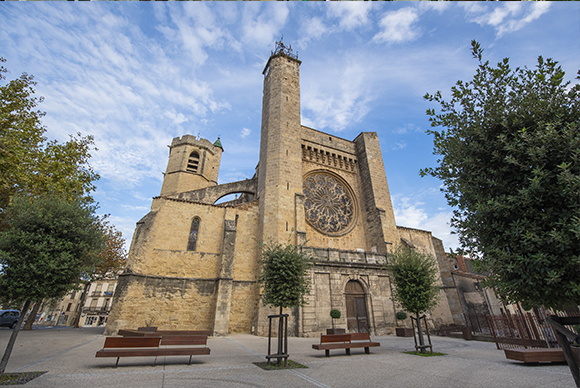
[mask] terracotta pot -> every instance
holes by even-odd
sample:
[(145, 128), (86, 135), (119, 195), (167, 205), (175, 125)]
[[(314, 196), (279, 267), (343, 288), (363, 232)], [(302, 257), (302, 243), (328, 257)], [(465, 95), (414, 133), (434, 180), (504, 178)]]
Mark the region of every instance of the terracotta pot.
[(412, 337), (413, 335), (413, 329), (409, 328), (396, 328), (396, 335), (400, 337)]

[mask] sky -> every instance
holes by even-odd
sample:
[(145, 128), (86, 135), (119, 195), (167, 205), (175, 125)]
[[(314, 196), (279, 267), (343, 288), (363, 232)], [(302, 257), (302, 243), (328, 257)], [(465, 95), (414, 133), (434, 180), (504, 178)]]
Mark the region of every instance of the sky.
[(449, 224), (452, 212), (441, 192), (441, 182), (431, 177), (420, 177), (419, 169), (436, 166), (432, 136), (426, 133), (430, 126), (425, 110), (439, 107), (423, 99), (424, 94), (439, 91), (446, 97), (457, 80), (471, 80), (479, 63), (471, 55), (471, 40), (477, 40), (485, 50), (484, 59), (494, 64), (509, 56), (511, 65), (534, 67), (538, 56), (556, 59), (566, 72), (566, 79), (573, 82), (580, 65), (580, 2), (1, 2), (0, 7), (0, 56), (7, 59), (8, 80), (19, 77), (23, 71), (35, 76), (38, 95), (46, 98), (39, 108), (47, 113), (43, 120), (48, 138), (64, 142), (70, 134), (94, 135), (97, 151), (93, 151), (90, 163), (100, 176), (94, 196), (101, 214), (110, 214), (110, 220), (130, 243), (136, 222), (149, 212), (152, 197), (159, 195), (168, 155), (168, 146), (173, 138), (189, 134), (215, 141), (219, 136), (224, 149), (218, 182), (225, 183), (253, 177), (258, 162), (261, 120), (263, 69), (278, 39), (293, 47), (300, 60), (302, 124), (352, 141), (361, 132), (378, 132), (397, 225), (432, 231), (433, 235), (443, 240), (446, 250), (458, 248), (458, 241)]

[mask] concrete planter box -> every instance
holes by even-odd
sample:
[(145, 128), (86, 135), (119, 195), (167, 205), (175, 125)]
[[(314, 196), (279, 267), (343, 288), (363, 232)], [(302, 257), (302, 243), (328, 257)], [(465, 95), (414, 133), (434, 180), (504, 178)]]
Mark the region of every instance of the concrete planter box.
[(411, 328), (396, 328), (396, 336), (403, 337), (413, 337), (413, 329)]

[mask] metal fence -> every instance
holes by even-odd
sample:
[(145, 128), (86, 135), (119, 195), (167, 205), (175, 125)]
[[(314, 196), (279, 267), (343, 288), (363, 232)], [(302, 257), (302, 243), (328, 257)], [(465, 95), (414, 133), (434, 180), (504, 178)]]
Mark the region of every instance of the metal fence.
[(490, 336), (492, 335), (492, 332), (489, 320), (485, 314), (465, 314), (465, 318), (467, 322), (467, 325), (473, 334), (482, 334)]
[(529, 348), (555, 348), (559, 347), (554, 330), (545, 320), (540, 320), (534, 315), (530, 313), (522, 314), (487, 315), (489, 325), (498, 349)]

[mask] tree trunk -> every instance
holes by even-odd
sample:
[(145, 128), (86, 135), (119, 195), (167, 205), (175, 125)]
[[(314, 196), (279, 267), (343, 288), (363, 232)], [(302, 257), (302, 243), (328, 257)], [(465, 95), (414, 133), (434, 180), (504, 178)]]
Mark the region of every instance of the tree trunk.
[(91, 283), (87, 281), (83, 287), (83, 291), (81, 295), (79, 303), (77, 306), (72, 323), (73, 328), (79, 328), (80, 320), (80, 319), (82, 312)]
[(37, 314), (42, 304), (42, 300), (40, 301), (35, 303), (30, 314), (29, 315), (23, 328), (23, 330), (31, 330)]
[[(279, 315), (280, 315), (279, 319), (278, 338), (278, 354), (282, 354), (283, 352), (283, 328), (284, 330), (282, 314), (283, 313), (283, 309), (280, 305), (280, 311)], [(282, 360), (281, 358), (280, 358), (277, 359), (277, 363), (279, 366)]]
[(24, 320), (24, 316), (25, 316), (31, 303), (28, 299), (25, 303), (22, 309), (21, 314), (16, 326), (13, 330), (12, 334), (7, 345), (5, 352), (2, 359), (0, 363), (0, 375), (1, 377), (4, 373), (7, 365), (18, 334), (21, 326)]
[(424, 341), (423, 334), (420, 321), (419, 314), (420, 313), (416, 313), (417, 322), (418, 334), (419, 340), (419, 344), (421, 347), (421, 352), (422, 354), (426, 354), (426, 349), (422, 346), (424, 346)]

